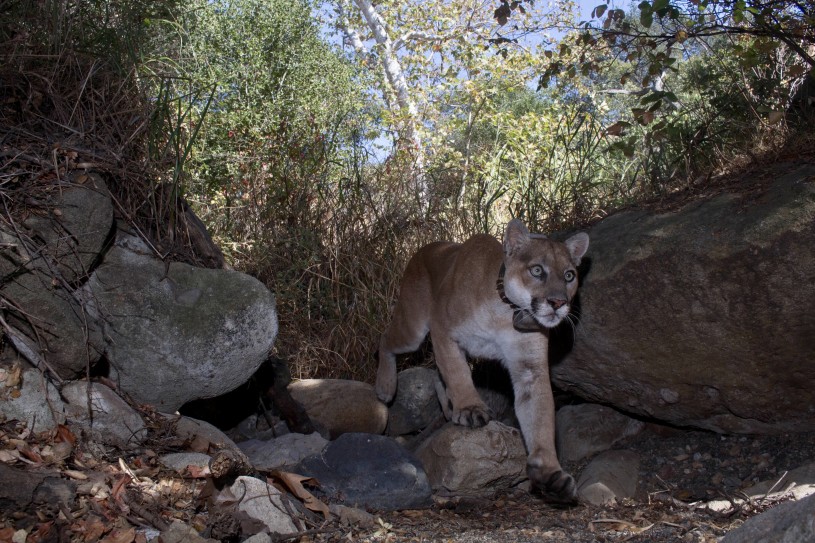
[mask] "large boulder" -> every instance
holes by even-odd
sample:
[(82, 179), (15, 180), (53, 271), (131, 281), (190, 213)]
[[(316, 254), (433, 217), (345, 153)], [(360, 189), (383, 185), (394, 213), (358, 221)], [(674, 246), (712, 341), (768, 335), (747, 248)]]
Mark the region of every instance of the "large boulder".
[(49, 259), (48, 266), (54, 266), (51, 271), (58, 270), (64, 280), (71, 283), (87, 278), (107, 241), (111, 237), (114, 224), (114, 211), (108, 188), (100, 175), (93, 173), (86, 174), (74, 171), (65, 186), (54, 186), (46, 195), (46, 199), (40, 204), (47, 210), (47, 214), (30, 214), (23, 224), (33, 240), (39, 241), (38, 253), (45, 259)]
[(92, 276), (87, 286), (95, 301), (99, 317), (103, 320), (108, 343), (106, 354), (111, 366), (111, 375), (122, 389), (138, 401), (154, 405), (164, 412), (172, 412), (190, 400), (217, 396), (230, 391), (246, 381), (266, 358), (277, 333), (277, 321), (274, 296), (262, 283), (247, 275), (229, 270), (202, 269), (181, 263), (166, 263), (156, 259), (151, 251), (141, 240), (120, 231), (116, 242)]
[(801, 543), (815, 540), (815, 495), (800, 500), (781, 504), (761, 514), (747, 520), (744, 524), (721, 539), (721, 543)]
[(72, 378), (82, 374), (100, 358), (103, 347), (101, 327), (86, 311), (88, 301), (85, 293), (75, 288), (86, 280), (110, 236), (114, 225), (112, 204), (105, 184), (99, 175), (72, 175), (69, 182), (51, 187), (36, 201), (38, 212), (31, 213), (17, 228), (6, 228), (0, 231), (0, 275), (4, 277), (0, 294), (7, 302), (7, 322), (19, 332), (17, 340), (25, 343), (29, 350), (37, 353), (61, 378)]
[(815, 187), (815, 165), (807, 164), (776, 180), (769, 188), (740, 194), (724, 194), (664, 214), (641, 210), (618, 213), (598, 223), (591, 231), (590, 261), (580, 291), (580, 323), (572, 351), (551, 368), (554, 384), (585, 398), (614, 406), (622, 410), (676, 424), (694, 426), (721, 432), (754, 433), (815, 430), (815, 365), (813, 361), (815, 330)]

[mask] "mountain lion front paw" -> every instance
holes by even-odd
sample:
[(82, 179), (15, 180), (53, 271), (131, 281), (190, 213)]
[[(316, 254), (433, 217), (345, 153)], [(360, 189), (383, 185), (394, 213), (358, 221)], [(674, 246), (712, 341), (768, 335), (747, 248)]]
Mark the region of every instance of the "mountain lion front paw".
[(492, 415), (486, 406), (482, 404), (470, 406), (460, 409), (454, 409), (452, 419), (455, 424), (472, 428), (477, 428), (485, 426), (491, 419)]
[(542, 499), (548, 502), (558, 505), (569, 506), (576, 505), (579, 500), (576, 484), (572, 476), (562, 470), (558, 470), (544, 475), (541, 469), (528, 465), (527, 472), (534, 489), (540, 493)]
[(391, 379), (387, 378), (377, 378), (375, 386), (375, 391), (379, 400), (388, 405), (394, 398), (396, 390), (396, 379)]

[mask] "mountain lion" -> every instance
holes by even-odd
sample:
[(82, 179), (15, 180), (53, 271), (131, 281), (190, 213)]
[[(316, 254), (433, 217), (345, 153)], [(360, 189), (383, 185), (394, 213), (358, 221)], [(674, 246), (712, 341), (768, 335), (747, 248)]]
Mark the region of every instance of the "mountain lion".
[(520, 220), (514, 219), (507, 225), (503, 245), (490, 235), (475, 235), (464, 243), (438, 242), (423, 246), (408, 263), (391, 324), (381, 338), (376, 389), (379, 398), (387, 403), (393, 399), (397, 383), (395, 355), (417, 350), (427, 334), (431, 334), (435, 356), (452, 408), (453, 423), (475, 428), (485, 425), (490, 419), (489, 411), (476, 391), (465, 355), (481, 358), (500, 360), (509, 372), (513, 384), (516, 413), (528, 451), (527, 472), (534, 486), (550, 501), (572, 505), (578, 500), (574, 479), (561, 468), (555, 452), (555, 410), (548, 369), (548, 331), (566, 318), (578, 285), (576, 268), (589, 246), (588, 234), (579, 233), (560, 243), (539, 234), (531, 234)]

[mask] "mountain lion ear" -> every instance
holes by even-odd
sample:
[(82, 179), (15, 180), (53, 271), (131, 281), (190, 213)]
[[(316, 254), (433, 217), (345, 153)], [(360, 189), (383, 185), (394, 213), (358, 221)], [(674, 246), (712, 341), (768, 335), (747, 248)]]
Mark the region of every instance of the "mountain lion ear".
[(524, 246), (529, 241), (530, 237), (529, 231), (523, 223), (518, 219), (512, 219), (507, 225), (505, 233), (503, 246), (505, 255), (511, 256)]
[(581, 232), (569, 238), (564, 242), (569, 251), (573, 262), (575, 266), (579, 265), (581, 259), (585, 254), (589, 245), (589, 236), (585, 233)]

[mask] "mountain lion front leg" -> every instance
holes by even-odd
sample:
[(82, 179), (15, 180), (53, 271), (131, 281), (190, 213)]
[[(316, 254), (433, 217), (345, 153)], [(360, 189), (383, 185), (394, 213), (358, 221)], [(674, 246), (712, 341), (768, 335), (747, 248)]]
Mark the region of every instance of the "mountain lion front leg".
[(466, 359), (466, 355), (459, 345), (447, 336), (434, 328), (431, 333), (436, 361), (446, 388), (447, 397), (452, 405), (452, 421), (456, 424), (473, 428), (481, 427), (487, 424), (492, 417), (489, 410), (476, 390), (472, 378), (471, 371)]
[(555, 408), (547, 364), (545, 362), (524, 360), (509, 366), (515, 397), (515, 410), (528, 451), (527, 466), (527, 473), (534, 487), (538, 489), (548, 501), (565, 504), (575, 504), (578, 500), (577, 488), (573, 477), (562, 469), (557, 458), (555, 442)]

